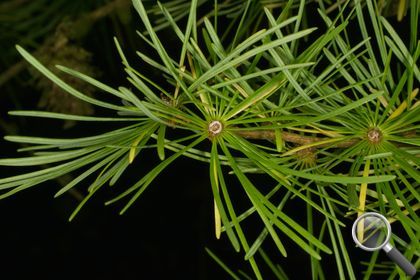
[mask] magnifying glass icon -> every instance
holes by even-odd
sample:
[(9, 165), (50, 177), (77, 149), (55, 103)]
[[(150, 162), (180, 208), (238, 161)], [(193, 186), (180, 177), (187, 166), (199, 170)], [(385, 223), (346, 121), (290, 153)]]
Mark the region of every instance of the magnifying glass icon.
[(416, 268), (406, 259), (404, 255), (389, 243), (391, 236), (391, 227), (389, 222), (383, 215), (373, 212), (367, 212), (357, 218), (353, 224), (352, 229), (352, 237), (357, 246), (367, 251), (374, 251), (382, 249), (386, 252), (387, 256), (399, 266), (407, 275), (412, 276), (416, 275)]

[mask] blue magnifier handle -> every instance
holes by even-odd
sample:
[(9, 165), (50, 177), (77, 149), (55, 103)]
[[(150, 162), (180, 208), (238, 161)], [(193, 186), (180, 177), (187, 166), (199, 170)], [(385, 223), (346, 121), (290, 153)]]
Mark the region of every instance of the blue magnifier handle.
[(392, 248), (392, 249), (386, 252), (387, 256), (393, 261), (402, 269), (403, 269), (406, 274), (410, 276), (414, 276), (416, 273), (416, 269), (405, 257), (400, 251), (395, 248)]

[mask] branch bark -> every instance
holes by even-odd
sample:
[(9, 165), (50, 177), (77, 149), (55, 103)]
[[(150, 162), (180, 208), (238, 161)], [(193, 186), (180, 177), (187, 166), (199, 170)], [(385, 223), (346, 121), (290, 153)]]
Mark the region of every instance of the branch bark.
[[(290, 132), (282, 131), (281, 136), (284, 141), (300, 145), (306, 145), (324, 141), (330, 139), (328, 138), (316, 137), (306, 136)], [(243, 130), (234, 131), (236, 134), (245, 138), (250, 139), (257, 139), (264, 140), (275, 141), (276, 138), (274, 130), (251, 130), (247, 131)], [(354, 138), (349, 140), (338, 142), (333, 146), (339, 148), (344, 148), (352, 146), (361, 140), (360, 139)], [(323, 143), (316, 146), (321, 147), (331, 146), (331, 144), (326, 144)]]

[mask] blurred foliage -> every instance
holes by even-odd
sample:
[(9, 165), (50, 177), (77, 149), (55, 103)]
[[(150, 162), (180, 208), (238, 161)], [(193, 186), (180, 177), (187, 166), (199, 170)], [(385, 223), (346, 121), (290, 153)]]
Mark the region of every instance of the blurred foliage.
[[(0, 58), (1, 67), (0, 78), (0, 85), (5, 85), (5, 90), (2, 94), (14, 95), (19, 84), (36, 88), (40, 93), (38, 106), (55, 112), (86, 115), (92, 115), (94, 111), (93, 107), (73, 97), (52, 83), (33, 68), (29, 68), (31, 77), (27, 83), (22, 80), (28, 80), (25, 72), (26, 64), (22, 62), (15, 49), (15, 43), (33, 50), (42, 62), (52, 68), (58, 64), (66, 65), (95, 77), (99, 77), (102, 73), (92, 62), (92, 54), (88, 51), (89, 47), (86, 36), (98, 36), (94, 30), (101, 28), (98, 24), (110, 25), (100, 20), (107, 17), (111, 19), (113, 28), (108, 31), (119, 32), (122, 26), (126, 30), (126, 34), (130, 34), (131, 14), (131, 8), (130, 1), (126, 0), (66, 1), (60, 0), (51, 2), (47, 0), (32, 1), (20, 0), (11, 0), (0, 5), (0, 42), (3, 54)], [(89, 95), (94, 94), (95, 88), (80, 82), (80, 80), (66, 77), (57, 72), (65, 81)], [(64, 127), (68, 128), (75, 123), (71, 121), (64, 121)], [(17, 82), (13, 86), (9, 86), (13, 80)]]

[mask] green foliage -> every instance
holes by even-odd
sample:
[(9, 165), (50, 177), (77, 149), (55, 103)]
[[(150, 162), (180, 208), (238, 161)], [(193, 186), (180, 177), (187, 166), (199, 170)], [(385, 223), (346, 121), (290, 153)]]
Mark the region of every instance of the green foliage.
[[(78, 169), (82, 173), (57, 192), (57, 197), (90, 177), (89, 193), (72, 215), (70, 220), (94, 194), (107, 184), (114, 185), (134, 160), (146, 149), (156, 149), (160, 162), (135, 183), (106, 204), (126, 200), (122, 214), (137, 200), (159, 174), (180, 157), (185, 156), (208, 164), (210, 181), (214, 197), (215, 235), (219, 238), (224, 232), (236, 251), (241, 251), (257, 279), (262, 279), (261, 264), (265, 264), (278, 279), (287, 279), (283, 269), (270, 260), (262, 247), (274, 245), (283, 256), (296, 249), (285, 246), (286, 237), (309, 255), (313, 279), (327, 279), (322, 256), (333, 253), (339, 279), (358, 279), (347, 251), (353, 244), (343, 238), (345, 221), (364, 211), (377, 211), (387, 216), (391, 222), (400, 223), (409, 240), (393, 239), (409, 260), (419, 263), (420, 218), (417, 214), (420, 204), (419, 139), (418, 134), (420, 111), (418, 97), (420, 43), (417, 38), (420, 4), (414, 0), (410, 1), (409, 23), (413, 30), (406, 43), (387, 20), (381, 16), (376, 1), (348, 1), (338, 4), (334, 17), (327, 15), (328, 1), (319, 1), (318, 15), (325, 25), (315, 28), (307, 26), (305, 1), (170, 1), (147, 10), (141, 0), (134, 0), (133, 4), (147, 31), (137, 34), (156, 52), (155, 56), (137, 52), (140, 59), (159, 71), (165, 80), (154, 81), (147, 70), (139, 71), (130, 65), (117, 41), (116, 45), (133, 90), (126, 87), (112, 88), (86, 75), (62, 66), (58, 69), (119, 99), (121, 103), (101, 100), (77, 90), (18, 45), (17, 50), (33, 66), (62, 90), (92, 105), (108, 109), (114, 113), (111, 117), (85, 116), (33, 111), (13, 111), (13, 115), (83, 121), (123, 122), (126, 126), (98, 135), (75, 139), (63, 139), (17, 136), (7, 136), (6, 140), (33, 145), (24, 151), (33, 151), (34, 155), (26, 158), (0, 159), (0, 165), (15, 166), (34, 166), (54, 163), (53, 167), (16, 176), (0, 179), (1, 199)], [(227, 183), (226, 176), (235, 176), (238, 185), (249, 200), (248, 209), (242, 212), (236, 207), (237, 201), (232, 189), (237, 187)], [(259, 216), (261, 231), (256, 238), (248, 234), (246, 221), (251, 216)], [(178, 40), (177, 51), (158, 31), (165, 28), (170, 29)], [(383, 268), (373, 265), (378, 255), (374, 254), (365, 274), (365, 280)], [(209, 254), (235, 279), (241, 278), (208, 249)], [(294, 219), (294, 211), (307, 211), (307, 221), (303, 224)], [(393, 278), (405, 278), (399, 269), (387, 266)], [(168, 129), (183, 132), (169, 137)]]

